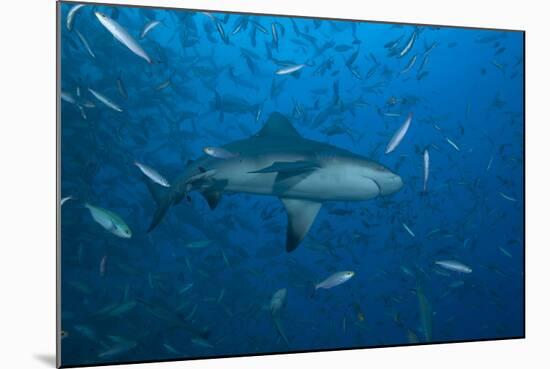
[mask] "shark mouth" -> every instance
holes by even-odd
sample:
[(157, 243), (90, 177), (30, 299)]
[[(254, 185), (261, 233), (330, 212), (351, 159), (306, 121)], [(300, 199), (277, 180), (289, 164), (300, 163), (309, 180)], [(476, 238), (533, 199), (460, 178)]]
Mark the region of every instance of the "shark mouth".
[(378, 190), (378, 194), (381, 195), (383, 195), (381, 186), (380, 185), (376, 180), (372, 179), (370, 179), (376, 186)]
[(376, 195), (382, 195), (382, 189), (379, 183), (375, 180), (370, 177), (364, 176), (362, 177), (366, 179), (367, 179), (375, 185), (378, 191), (378, 194)]

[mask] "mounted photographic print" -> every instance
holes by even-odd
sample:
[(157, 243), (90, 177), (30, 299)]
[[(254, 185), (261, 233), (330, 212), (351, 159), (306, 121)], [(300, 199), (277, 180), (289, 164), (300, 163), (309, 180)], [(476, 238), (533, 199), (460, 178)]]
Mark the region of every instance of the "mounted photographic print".
[(68, 2), (58, 2), (58, 366), (67, 367), (288, 353), (516, 338), (524, 336), (524, 32), (516, 31), (258, 14)]

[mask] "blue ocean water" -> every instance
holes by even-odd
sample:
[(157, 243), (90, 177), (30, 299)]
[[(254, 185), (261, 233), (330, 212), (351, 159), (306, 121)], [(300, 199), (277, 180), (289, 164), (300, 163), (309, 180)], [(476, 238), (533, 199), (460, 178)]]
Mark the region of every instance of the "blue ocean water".
[[(280, 17), (178, 10), (88, 5), (76, 10), (68, 27), (67, 18), (75, 3), (60, 4), (61, 121), (61, 197), (66, 198), (61, 209), (61, 357), (63, 366), (162, 360), (519, 337), (524, 336), (524, 178), (523, 33), (519, 32)], [(226, 192), (213, 211), (198, 191), (191, 191), (172, 206), (155, 229), (147, 232), (157, 206), (135, 161), (148, 166), (174, 186), (181, 174), (210, 147), (219, 151), (223, 145), (255, 135), (275, 111), (286, 117), (301, 136), (353, 152), (383, 165), (401, 177), (404, 185), (397, 193), (364, 201), (325, 201), (308, 233), (294, 251), (286, 252), (287, 213), (278, 197)], [(125, 46), (100, 22), (98, 11), (125, 29), (142, 51)], [(315, 290), (313, 286), (340, 271), (354, 271), (352, 279), (331, 288)], [(398, 147), (386, 155), (386, 147), (411, 113), (413, 119)], [(274, 311), (272, 298), (281, 288), (287, 291), (282, 306)], [(429, 153), (429, 175), (424, 192), (424, 151)], [(129, 239), (116, 232), (125, 224), (132, 231)], [(160, 21), (141, 39), (145, 25)]]

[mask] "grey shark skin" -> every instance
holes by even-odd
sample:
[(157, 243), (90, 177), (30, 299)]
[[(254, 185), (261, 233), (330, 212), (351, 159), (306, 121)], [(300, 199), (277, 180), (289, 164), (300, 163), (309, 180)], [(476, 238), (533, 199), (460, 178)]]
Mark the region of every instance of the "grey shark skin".
[(168, 190), (150, 181), (146, 182), (157, 203), (158, 207), (148, 231), (154, 229), (159, 223), (170, 206), (178, 203), (192, 191), (197, 190), (203, 194), (211, 209), (215, 208), (224, 192), (240, 192), (254, 194), (276, 196), (282, 200), (288, 216), (286, 248), (288, 252), (293, 251), (304, 238), (312, 225), (323, 202), (328, 201), (360, 201), (372, 199), (380, 195), (390, 195), (400, 190), (403, 184), (401, 178), (379, 164), (361, 156), (330, 145), (303, 138), (286, 118), (279, 113), (273, 113), (260, 131), (252, 137), (227, 144), (222, 148), (236, 155), (230, 158), (222, 159), (206, 155), (190, 163), (181, 175)]

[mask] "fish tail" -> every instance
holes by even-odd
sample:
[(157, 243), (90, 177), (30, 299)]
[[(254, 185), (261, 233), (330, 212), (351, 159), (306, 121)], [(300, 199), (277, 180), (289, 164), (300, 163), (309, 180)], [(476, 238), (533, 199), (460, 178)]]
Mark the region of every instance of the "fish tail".
[(157, 205), (157, 207), (150, 225), (147, 230), (147, 232), (151, 232), (162, 220), (170, 207), (172, 203), (172, 199), (170, 195), (170, 191), (166, 188), (159, 185), (155, 183), (145, 176), (142, 177), (147, 186), (151, 194)]
[(290, 344), (284, 330), (279, 317), (275, 316), (273, 318), (276, 329), (279, 334), (284, 341), (287, 347), (291, 346), (290, 345)]

